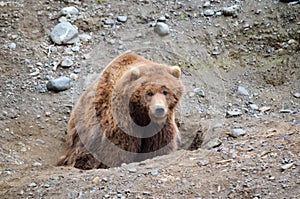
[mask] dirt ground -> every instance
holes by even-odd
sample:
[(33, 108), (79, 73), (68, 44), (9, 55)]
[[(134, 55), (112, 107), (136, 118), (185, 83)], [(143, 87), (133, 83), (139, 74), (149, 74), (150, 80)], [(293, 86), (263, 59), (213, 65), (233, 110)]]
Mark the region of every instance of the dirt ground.
[[(185, 1), (135, 0), (131, 1), (61, 0), (1, 0), (0, 6), (0, 198), (256, 198), (300, 198), (300, 19), (300, 2), (278, 1), (228, 1), (207, 1), (197, 0)], [(66, 126), (72, 107), (88, 83), (117, 55), (129, 51), (139, 54), (157, 62), (180, 66), (183, 71), (182, 81), (186, 87), (186, 93), (177, 111), (177, 122), (182, 135), (182, 144), (181, 149), (172, 154), (111, 169), (83, 171), (66, 167), (56, 167), (55, 163), (64, 152)], [(69, 51), (74, 45), (57, 45), (52, 42), (49, 36), (54, 26), (59, 22), (61, 8), (74, 5), (79, 11), (79, 16), (68, 19), (78, 28), (79, 34), (86, 33), (92, 37), (89, 41), (80, 41), (80, 51)], [(48, 80), (62, 75), (74, 77), (72, 88), (58, 93), (47, 91), (46, 84)], [(153, 31), (153, 26), (162, 15), (166, 18), (165, 23), (170, 27), (170, 34), (162, 37)], [(127, 15), (127, 22), (107, 25), (105, 20)], [(75, 63), (69, 68), (63, 68), (58, 64), (66, 57), (71, 57)], [(226, 16), (220, 11), (227, 6), (232, 6), (236, 9), (232, 15)], [(207, 10), (214, 11), (211, 16)], [(234, 131), (242, 132), (241, 136)]]

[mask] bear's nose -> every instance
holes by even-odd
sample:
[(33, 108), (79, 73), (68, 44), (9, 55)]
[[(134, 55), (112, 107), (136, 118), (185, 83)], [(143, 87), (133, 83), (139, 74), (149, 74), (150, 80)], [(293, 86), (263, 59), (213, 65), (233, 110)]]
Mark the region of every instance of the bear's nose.
[(154, 108), (154, 113), (155, 117), (159, 118), (163, 118), (166, 114), (166, 108), (162, 105), (156, 105)]

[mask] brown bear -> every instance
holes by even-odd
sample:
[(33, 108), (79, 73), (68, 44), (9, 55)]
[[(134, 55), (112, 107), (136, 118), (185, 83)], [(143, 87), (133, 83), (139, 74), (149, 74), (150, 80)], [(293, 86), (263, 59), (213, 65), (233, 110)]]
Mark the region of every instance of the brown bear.
[(123, 163), (127, 163), (141, 161), (155, 156), (167, 154), (176, 150), (180, 136), (178, 129), (175, 123), (174, 112), (184, 92), (184, 86), (180, 80), (181, 72), (180, 68), (176, 66), (171, 67), (162, 64), (158, 64), (137, 55), (128, 53), (121, 55), (116, 58), (104, 69), (99, 78), (92, 83), (84, 92), (73, 109), (68, 125), (67, 138), (67, 148), (64, 156), (61, 157), (57, 165), (59, 166), (68, 165), (81, 169), (107, 168), (119, 166)]

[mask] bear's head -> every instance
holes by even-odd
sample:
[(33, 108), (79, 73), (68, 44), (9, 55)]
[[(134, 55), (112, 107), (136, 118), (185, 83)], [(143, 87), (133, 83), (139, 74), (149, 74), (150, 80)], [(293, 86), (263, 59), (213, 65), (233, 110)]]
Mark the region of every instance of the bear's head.
[(174, 112), (174, 110), (183, 94), (184, 88), (180, 80), (181, 72), (180, 68), (177, 66), (170, 67), (165, 65), (155, 64), (147, 64), (142, 63), (131, 67), (128, 71), (126, 71), (119, 81), (118, 81), (113, 99), (116, 103), (115, 104), (114, 112), (117, 111), (117, 123), (123, 127), (128, 125), (132, 122), (139, 127), (146, 127), (151, 124), (163, 125), (167, 119), (172, 119)]

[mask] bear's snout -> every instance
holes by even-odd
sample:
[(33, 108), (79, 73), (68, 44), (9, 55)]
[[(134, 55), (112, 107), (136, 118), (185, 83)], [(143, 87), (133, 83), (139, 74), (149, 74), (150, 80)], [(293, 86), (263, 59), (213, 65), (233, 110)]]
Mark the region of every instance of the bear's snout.
[(164, 118), (166, 115), (167, 111), (165, 106), (160, 104), (156, 105), (155, 105), (152, 110), (152, 114), (157, 118)]

